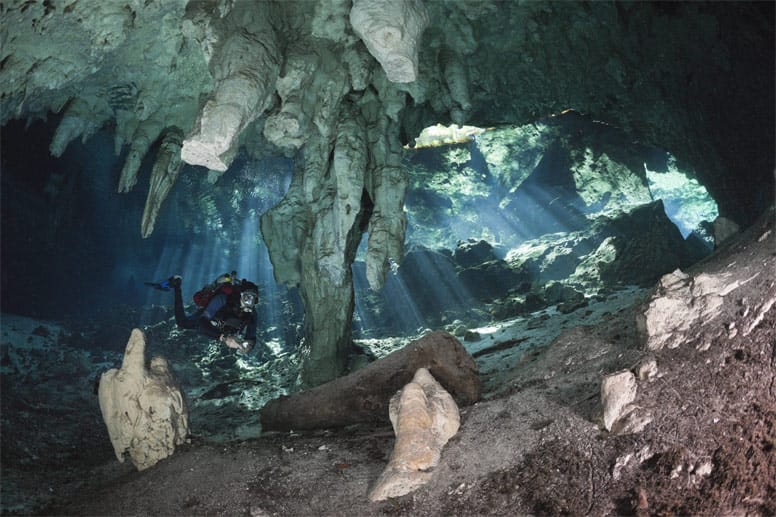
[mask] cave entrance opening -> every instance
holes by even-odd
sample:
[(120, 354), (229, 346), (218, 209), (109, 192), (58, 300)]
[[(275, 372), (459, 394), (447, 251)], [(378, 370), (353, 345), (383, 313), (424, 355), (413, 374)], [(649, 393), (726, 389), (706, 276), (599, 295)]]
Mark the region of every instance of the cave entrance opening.
[(417, 335), (426, 329), (482, 327), (501, 319), (517, 317), (565, 304), (564, 311), (583, 306), (588, 300), (624, 286), (645, 287), (673, 269), (684, 267), (712, 252), (709, 227), (717, 214), (716, 203), (691, 172), (681, 168), (670, 153), (639, 143), (617, 128), (570, 110), (528, 125), (487, 128), (433, 125), (423, 130), (412, 146), (405, 147), (409, 181), (405, 203), (407, 226), (403, 262), (391, 271), (381, 292), (369, 291), (364, 277), (364, 249), (360, 249), (353, 266), (356, 301), (353, 335), (358, 338)]

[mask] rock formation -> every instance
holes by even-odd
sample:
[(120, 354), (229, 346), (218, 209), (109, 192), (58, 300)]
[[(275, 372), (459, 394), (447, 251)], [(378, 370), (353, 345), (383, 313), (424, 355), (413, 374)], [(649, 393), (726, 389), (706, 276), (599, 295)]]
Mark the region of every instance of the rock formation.
[(630, 371), (627, 370), (611, 374), (604, 378), (601, 387), (601, 399), (603, 407), (603, 423), (606, 430), (616, 434), (627, 434), (641, 432), (652, 420), (651, 415), (634, 404), (637, 394), (637, 383), (636, 376)]
[(370, 501), (378, 501), (407, 494), (428, 481), (432, 474), (429, 470), (438, 464), (442, 449), (449, 439), (457, 433), (460, 425), (460, 417), (457, 405), (453, 399), (425, 368), (417, 370), (411, 382), (393, 397), (390, 402), (390, 419), (396, 435), (396, 442), (388, 464), (369, 494)]
[(420, 37), (428, 23), (428, 16), (424, 4), (419, 0), (354, 0), (350, 15), (350, 22), (355, 32), (363, 41), (369, 51), (380, 63), (388, 79), (393, 82), (408, 83), (416, 80), (418, 73), (418, 49)]
[[(402, 163), (402, 147), (425, 127), (441, 121), (489, 126), (506, 123), (521, 125), (571, 107), (626, 129), (635, 139), (668, 149), (691, 165), (720, 203), (720, 212), (740, 224), (751, 223), (750, 207), (762, 208), (772, 187), (773, 97), (773, 28), (759, 21), (773, 16), (771, 4), (705, 4), (496, 2), (437, 2), (372, 0), (299, 2), (162, 0), (102, 2), (75, 0), (63, 5), (52, 2), (5, 2), (0, 10), (1, 39), (0, 124), (13, 118), (40, 119), (62, 112), (62, 120), (49, 149), (58, 156), (70, 142), (104, 128), (113, 132), (117, 154), (126, 154), (118, 190), (127, 192), (137, 182), (143, 157), (171, 133), (182, 133), (181, 161), (209, 168), (213, 182), (228, 168), (241, 144), (258, 155), (283, 153), (296, 159), (297, 176), (284, 202), (262, 221), (262, 234), (270, 249), (278, 280), (301, 287), (307, 313), (305, 382), (316, 385), (341, 373), (349, 340), (352, 302), (350, 268), (361, 232), (369, 231), (367, 275), (372, 288), (380, 288), (390, 264), (401, 262), (406, 222), (402, 206), (408, 178)], [(140, 227), (147, 237), (176, 176), (169, 155), (178, 145), (166, 140), (156, 161), (164, 179), (156, 172)], [(351, 145), (351, 165), (364, 168), (346, 177), (334, 166), (335, 149)], [(603, 184), (587, 184), (583, 190), (586, 202), (599, 196)], [(593, 154), (585, 158), (593, 168), (607, 159)], [(731, 35), (748, 33), (747, 43)], [(614, 177), (607, 182), (629, 188)]]
[(471, 356), (456, 338), (445, 332), (432, 332), (396, 351), (348, 375), (311, 389), (270, 401), (262, 408), (260, 416), (263, 430), (292, 430), (340, 427), (362, 422), (385, 422), (388, 415), (389, 402), (392, 396), (413, 378), (418, 369), (425, 368), (462, 405), (471, 405), (480, 399), (481, 385), (476, 364)]
[(271, 103), (280, 64), (280, 56), (277, 39), (268, 19), (268, 4), (261, 2), (237, 2), (223, 20), (218, 29), (221, 33), (208, 65), (215, 83), (215, 89), (200, 111), (194, 131), (184, 140), (181, 150), (181, 158), (187, 163), (204, 166), (212, 170), (225, 171), (236, 153), (237, 140), (243, 129), (260, 115)]
[(188, 432), (188, 411), (181, 391), (166, 360), (158, 356), (151, 359), (150, 366), (145, 363), (145, 335), (138, 329), (134, 329), (128, 342), (121, 368), (109, 370), (102, 374), (98, 391), (100, 407), (117, 459), (123, 463), (127, 454), (138, 470), (146, 469), (172, 454), (186, 439)]
[(642, 314), (638, 315), (637, 322), (649, 350), (659, 350), (665, 347), (675, 348), (692, 339), (692, 328), (714, 319), (723, 303), (723, 297), (740, 285), (738, 281), (726, 284), (724, 275), (701, 274), (693, 277), (684, 273), (679, 269), (662, 277), (655, 291)]

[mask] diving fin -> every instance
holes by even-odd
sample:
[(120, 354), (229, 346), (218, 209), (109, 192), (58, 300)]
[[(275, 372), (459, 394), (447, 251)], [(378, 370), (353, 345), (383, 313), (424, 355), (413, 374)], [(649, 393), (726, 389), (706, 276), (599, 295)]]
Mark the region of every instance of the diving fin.
[(158, 283), (150, 282), (144, 282), (145, 285), (150, 286), (158, 290), (164, 291), (168, 291), (173, 288), (170, 284), (169, 280), (166, 280)]

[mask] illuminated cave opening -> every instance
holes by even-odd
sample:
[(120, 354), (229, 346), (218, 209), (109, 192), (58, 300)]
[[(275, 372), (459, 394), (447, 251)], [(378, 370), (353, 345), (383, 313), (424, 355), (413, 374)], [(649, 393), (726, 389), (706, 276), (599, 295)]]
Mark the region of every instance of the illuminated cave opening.
[(405, 208), (408, 223), (403, 263), (390, 274), (381, 293), (369, 290), (364, 275), (365, 238), (353, 267), (356, 293), (355, 336), (374, 337), (385, 335), (412, 335), (430, 328), (484, 325), (504, 317), (517, 316), (553, 305), (558, 288), (589, 298), (614, 287), (648, 285), (663, 274), (696, 261), (712, 251), (711, 223), (718, 215), (716, 204), (704, 187), (667, 152), (638, 143), (617, 128), (570, 110), (528, 125), (487, 128), (434, 125), (423, 130), (405, 154), (409, 180)]

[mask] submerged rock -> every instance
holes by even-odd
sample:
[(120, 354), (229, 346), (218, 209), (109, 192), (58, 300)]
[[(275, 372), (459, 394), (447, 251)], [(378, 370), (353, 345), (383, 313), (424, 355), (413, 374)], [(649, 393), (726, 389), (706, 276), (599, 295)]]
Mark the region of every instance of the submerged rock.
[(100, 407), (117, 459), (122, 463), (127, 453), (138, 471), (146, 469), (174, 453), (176, 446), (183, 444), (188, 434), (188, 411), (182, 392), (165, 359), (161, 357), (153, 357), (148, 368), (145, 362), (145, 334), (138, 329), (134, 329), (128, 342), (121, 368), (109, 370), (102, 375), (98, 392)]
[(458, 408), (453, 398), (434, 378), (425, 368), (419, 368), (412, 381), (408, 384), (391, 399), (389, 409), (390, 419), (396, 434), (396, 442), (388, 464), (369, 495), (370, 501), (378, 501), (407, 494), (427, 482), (433, 474), (428, 471), (438, 464), (441, 454), (441, 450), (448, 440), (457, 433), (460, 425), (460, 416)]
[(710, 320), (718, 314), (723, 303), (723, 295), (738, 286), (734, 283), (726, 286), (723, 276), (701, 274), (694, 277), (686, 274), (679, 269), (661, 278), (659, 285), (642, 313), (637, 316), (637, 324), (649, 350), (659, 350), (665, 347), (676, 348), (684, 342), (692, 339), (691, 331), (694, 327)]

